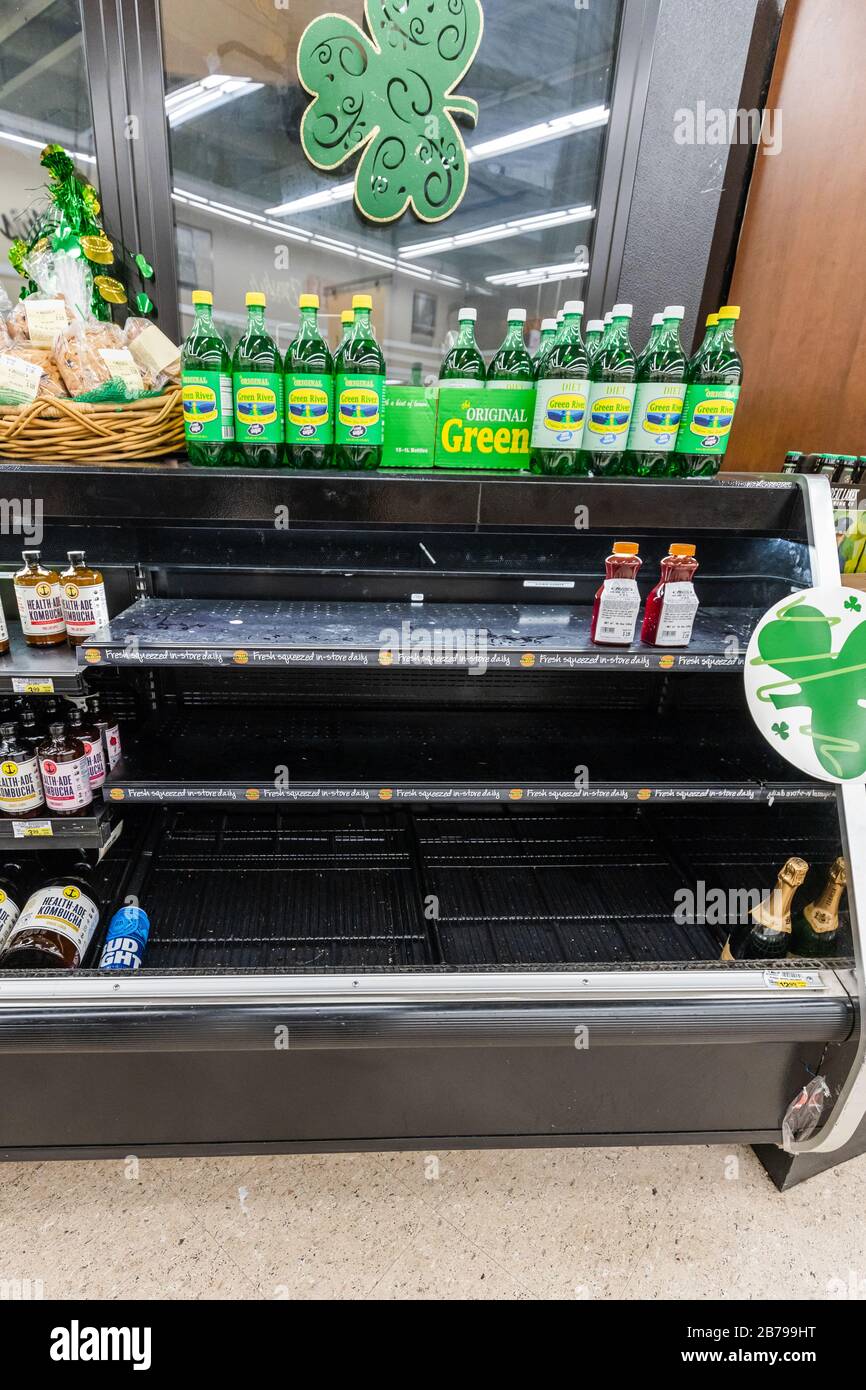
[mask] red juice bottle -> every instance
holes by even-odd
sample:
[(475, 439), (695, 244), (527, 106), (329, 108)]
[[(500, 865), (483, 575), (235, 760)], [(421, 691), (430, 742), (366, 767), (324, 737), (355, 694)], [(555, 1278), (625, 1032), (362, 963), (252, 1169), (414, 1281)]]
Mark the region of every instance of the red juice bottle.
[(660, 580), (647, 599), (641, 638), (642, 643), (663, 647), (686, 647), (690, 644), (695, 618), (699, 608), (699, 602), (692, 582), (699, 563), (695, 558), (696, 549), (695, 545), (675, 544), (670, 547), (669, 554), (662, 560)]
[(630, 646), (633, 642), (640, 608), (640, 598), (637, 583), (637, 575), (642, 565), (638, 543), (615, 542), (612, 554), (606, 558), (606, 579), (595, 595), (590, 634), (591, 640), (598, 644)]

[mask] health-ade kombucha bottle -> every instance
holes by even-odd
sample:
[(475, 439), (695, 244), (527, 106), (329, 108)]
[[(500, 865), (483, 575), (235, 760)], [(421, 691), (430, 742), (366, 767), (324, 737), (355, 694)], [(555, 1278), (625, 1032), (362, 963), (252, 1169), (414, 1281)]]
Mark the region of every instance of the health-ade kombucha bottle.
[(384, 424), (383, 412), (386, 363), (371, 325), (372, 297), (356, 294), (353, 298), (354, 321), (350, 334), (341, 346), (336, 358), (336, 439), (335, 462), (337, 467), (344, 470), (372, 470), (380, 468), (383, 452)]
[(317, 295), (305, 294), (300, 297), (299, 305), (301, 317), (299, 332), (288, 348), (285, 360), (286, 438), (286, 462), (290, 467), (302, 469), (319, 469), (329, 467), (333, 460), (334, 430), (334, 360), (318, 326), (319, 299)]
[(82, 965), (99, 924), (100, 905), (88, 864), (75, 864), (70, 875), (58, 875), (30, 895), (13, 928), (0, 961), (3, 969), (76, 969)]
[(98, 790), (104, 785), (107, 774), (107, 757), (101, 731), (92, 719), (77, 708), (69, 713), (66, 729), (71, 738), (82, 743), (87, 761), (89, 781), (92, 793)]
[(17, 818), (31, 816), (44, 806), (44, 798), (37, 756), (34, 748), (23, 741), (14, 720), (0, 724), (0, 812)]
[(92, 795), (87, 757), (83, 743), (67, 735), (62, 722), (50, 724), (48, 738), (39, 746), (38, 755), (46, 806), (52, 816), (79, 815), (92, 804)]
[(693, 582), (698, 565), (695, 555), (696, 547), (690, 544), (673, 544), (661, 564), (661, 577), (647, 599), (641, 637), (643, 643), (660, 647), (687, 647), (690, 643), (699, 604)]
[(230, 466), (235, 435), (231, 360), (227, 345), (214, 324), (212, 314), (213, 296), (209, 291), (195, 290), (191, 294), (195, 315), (193, 327), (183, 345), (181, 353), (181, 387), (187, 452), (192, 465), (211, 467)]
[(0, 868), (0, 957), (5, 949), (20, 914), (22, 907), (28, 896), (24, 887), (26, 875), (21, 865), (12, 862), (3, 864)]
[(70, 551), (68, 555), (69, 567), (61, 573), (61, 600), (68, 641), (72, 646), (80, 645), (83, 641), (108, 623), (108, 609), (102, 573), (86, 565), (84, 551)]
[(570, 301), (565, 305), (563, 325), (549, 354), (538, 381), (532, 437), (531, 471), (536, 474), (565, 476), (580, 473), (589, 388), (589, 369), (581, 331), (582, 301)]
[(281, 466), (285, 434), (284, 411), (283, 364), (281, 355), (265, 324), (266, 295), (257, 291), (246, 294), (248, 320), (246, 328), (235, 349), (232, 361), (236, 447), (235, 452), (239, 465), (259, 469), (271, 469)]
[(640, 598), (637, 582), (637, 576), (642, 564), (637, 543), (615, 542), (611, 555), (606, 560), (606, 577), (595, 597), (591, 626), (591, 640), (597, 644), (630, 646), (633, 642), (640, 609)]
[(457, 340), (447, 354), (440, 369), (439, 386), (457, 389), (476, 390), (484, 388), (486, 381), (486, 364), (475, 340), (475, 326), (477, 319), (477, 310), (465, 307), (459, 311), (458, 320), (459, 328)]
[(122, 751), (119, 725), (115, 716), (103, 708), (98, 696), (89, 696), (86, 702), (90, 722), (98, 728), (102, 736), (109, 771), (113, 770), (116, 765), (121, 759)]
[(39, 550), (28, 550), (23, 552), (24, 566), (14, 575), (14, 586), (24, 639), (27, 645), (37, 647), (58, 645), (66, 640), (66, 631), (62, 607), (60, 574), (41, 566)]

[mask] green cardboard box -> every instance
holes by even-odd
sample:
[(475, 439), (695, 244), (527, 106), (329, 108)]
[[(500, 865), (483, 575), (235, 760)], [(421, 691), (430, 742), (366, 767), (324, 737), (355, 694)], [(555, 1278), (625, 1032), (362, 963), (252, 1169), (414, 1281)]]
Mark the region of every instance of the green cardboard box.
[(402, 469), (433, 469), (436, 422), (437, 388), (402, 385), (389, 385), (385, 391), (384, 448), (382, 467)]
[(466, 390), (442, 387), (439, 393), (434, 462), (436, 468), (464, 470), (526, 471), (529, 467), (531, 450), (530, 446), (536, 394), (534, 388)]

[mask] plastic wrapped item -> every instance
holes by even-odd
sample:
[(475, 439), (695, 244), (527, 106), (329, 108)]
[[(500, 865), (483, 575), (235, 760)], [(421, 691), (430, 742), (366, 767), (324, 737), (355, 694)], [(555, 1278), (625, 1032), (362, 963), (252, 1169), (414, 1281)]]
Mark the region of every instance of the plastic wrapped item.
[(180, 381), (180, 350), (151, 320), (139, 317), (130, 317), (125, 325), (125, 340), (142, 373), (145, 389), (149, 391), (159, 391), (170, 381)]
[(804, 1142), (812, 1137), (823, 1121), (826, 1102), (830, 1099), (831, 1093), (823, 1077), (816, 1076), (803, 1088), (788, 1108), (782, 1124), (783, 1146), (787, 1151), (793, 1144)]
[(0, 317), (0, 353), (7, 351), (13, 342), (7, 326), (7, 322), (5, 317)]
[(38, 394), (59, 397), (65, 397), (67, 393), (53, 354), (49, 349), (38, 347), (29, 342), (16, 341), (10, 345), (7, 355), (39, 366), (43, 374), (40, 380)]
[(90, 314), (93, 289), (93, 274), (85, 257), (53, 250), (46, 239), (42, 239), (23, 259), (23, 269), (44, 297), (62, 297), (68, 309), (70, 321), (87, 318)]
[(115, 324), (92, 320), (71, 324), (55, 341), (54, 353), (64, 385), (74, 399), (127, 402), (140, 396), (145, 389), (142, 375), (125, 344), (122, 330)]
[(74, 321), (74, 315), (63, 294), (48, 295), (39, 291), (19, 301), (13, 310), (7, 322), (8, 331), (15, 342), (30, 342), (39, 347), (51, 349), (57, 333)]

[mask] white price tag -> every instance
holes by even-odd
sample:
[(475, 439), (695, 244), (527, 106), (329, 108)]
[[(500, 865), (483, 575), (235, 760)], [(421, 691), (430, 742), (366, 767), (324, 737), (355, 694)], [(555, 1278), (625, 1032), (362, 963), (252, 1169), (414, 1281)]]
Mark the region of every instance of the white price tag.
[(64, 300), (60, 298), (42, 299), (30, 296), (24, 300), (25, 313), (29, 337), (34, 346), (52, 348), (58, 333), (64, 332), (69, 325)]
[(156, 374), (160, 374), (175, 366), (179, 367), (180, 349), (155, 325), (151, 325), (129, 342), (129, 351), (142, 369), (151, 371)]
[(814, 972), (784, 971), (764, 972), (764, 983), (767, 988), (778, 990), (798, 991), (809, 990), (823, 990), (825, 986), (819, 975)]
[(119, 378), (130, 391), (139, 392), (143, 391), (143, 382), (141, 373), (129, 349), (125, 348), (99, 349), (101, 356), (113, 378)]
[(12, 677), (12, 689), (15, 694), (49, 694), (54, 693), (54, 686), (53, 679), (48, 677), (32, 678)]
[(13, 838), (53, 837), (53, 828), (50, 821), (13, 821)]
[(37, 395), (42, 375), (42, 369), (37, 363), (26, 361), (11, 354), (5, 354), (0, 357), (0, 400), (7, 404), (24, 404), (34, 400)]

